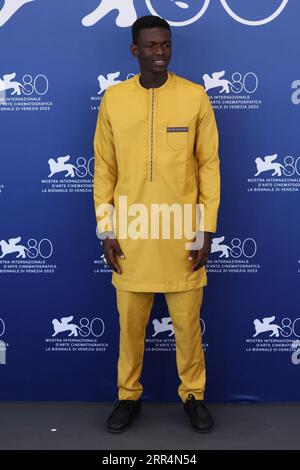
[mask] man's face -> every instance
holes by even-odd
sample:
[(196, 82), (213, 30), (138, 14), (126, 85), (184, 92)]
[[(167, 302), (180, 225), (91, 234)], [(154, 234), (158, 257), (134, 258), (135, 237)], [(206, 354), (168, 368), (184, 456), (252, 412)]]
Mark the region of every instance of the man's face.
[(138, 44), (132, 44), (131, 49), (133, 54), (139, 61), (141, 71), (148, 72), (155, 74), (166, 71), (171, 58), (172, 49), (170, 32), (166, 29), (162, 28), (153, 28), (149, 29), (142, 29), (139, 34), (138, 40)]

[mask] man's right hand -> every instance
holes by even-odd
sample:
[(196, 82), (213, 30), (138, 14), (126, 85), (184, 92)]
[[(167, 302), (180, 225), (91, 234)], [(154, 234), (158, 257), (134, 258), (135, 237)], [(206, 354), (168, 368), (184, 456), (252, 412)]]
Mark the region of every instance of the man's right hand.
[(115, 239), (105, 238), (107, 239), (102, 240), (103, 250), (104, 248), (104, 254), (107, 261), (107, 262), (113, 271), (121, 275), (121, 271), (116, 261), (116, 256), (118, 256), (122, 259), (126, 259), (121, 249), (117, 240)]

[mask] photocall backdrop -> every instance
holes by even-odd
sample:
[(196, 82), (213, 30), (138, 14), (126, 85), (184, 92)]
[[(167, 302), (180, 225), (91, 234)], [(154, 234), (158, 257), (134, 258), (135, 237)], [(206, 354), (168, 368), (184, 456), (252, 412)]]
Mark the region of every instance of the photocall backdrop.
[[(0, 400), (58, 400), (113, 401), (116, 395), (119, 330), (114, 288), (111, 284), (111, 275), (97, 237), (92, 192), (93, 170), (93, 140), (98, 109), (106, 88), (139, 72), (138, 64), (130, 54), (131, 25), (138, 16), (156, 14), (166, 18), (172, 26), (174, 48), (170, 71), (204, 85), (214, 107), (219, 128), (222, 181), (222, 196), (217, 233), (213, 237), (212, 253), (207, 266), (208, 280), (201, 316), (202, 333), (207, 365), (207, 400), (214, 402), (291, 402), (299, 400), (300, 326), (299, 288), (300, 274), (299, 225), (300, 152), (299, 129), (300, 95), (299, 55), (298, 51), (300, 4), (298, 0), (75, 0), (0, 0), (0, 152), (0, 290)], [(143, 376), (144, 401), (177, 401), (178, 380), (176, 371), (174, 333), (163, 295), (157, 296), (146, 335)]]

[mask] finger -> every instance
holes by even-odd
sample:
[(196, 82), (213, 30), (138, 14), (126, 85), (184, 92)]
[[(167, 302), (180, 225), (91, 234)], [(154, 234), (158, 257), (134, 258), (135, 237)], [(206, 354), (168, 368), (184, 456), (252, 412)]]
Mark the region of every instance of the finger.
[(193, 265), (192, 270), (192, 271), (196, 271), (199, 270), (202, 264), (203, 259), (204, 257), (202, 253), (200, 251), (198, 254), (196, 263)]
[(115, 249), (115, 252), (117, 255), (118, 256), (122, 259), (125, 259), (125, 256), (121, 249), (119, 245), (117, 245)]
[(110, 266), (116, 273), (121, 274), (121, 271), (115, 259), (114, 251), (112, 248), (108, 253), (108, 261)]
[(198, 251), (196, 250), (191, 250), (188, 258), (190, 261), (194, 259), (198, 254)]
[(203, 257), (202, 261), (199, 268), (201, 268), (206, 265), (208, 258), (207, 257)]

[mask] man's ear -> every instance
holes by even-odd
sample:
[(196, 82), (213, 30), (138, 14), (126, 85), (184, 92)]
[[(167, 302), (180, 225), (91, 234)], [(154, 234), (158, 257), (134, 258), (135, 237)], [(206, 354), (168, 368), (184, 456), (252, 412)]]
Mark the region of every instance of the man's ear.
[(132, 45), (131, 43), (131, 52), (133, 56), (137, 58), (139, 55), (138, 47), (137, 45), (133, 43)]

